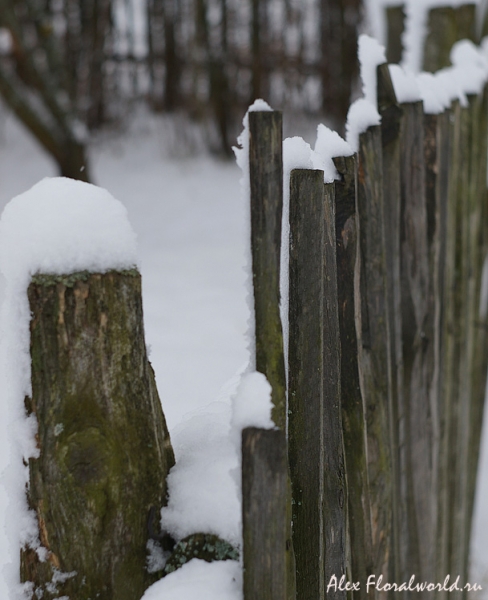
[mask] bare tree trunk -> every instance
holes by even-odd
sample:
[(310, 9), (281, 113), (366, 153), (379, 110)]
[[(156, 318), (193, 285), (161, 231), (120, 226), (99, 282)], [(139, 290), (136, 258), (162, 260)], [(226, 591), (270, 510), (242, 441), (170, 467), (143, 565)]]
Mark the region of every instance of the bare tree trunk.
[(62, 176), (87, 182), (90, 182), (90, 172), (88, 167), (88, 163), (85, 146), (77, 141), (69, 140), (65, 142), (61, 156), (58, 162), (60, 174)]
[(251, 96), (250, 100), (251, 104), (255, 99), (267, 97), (268, 93), (267, 87), (265, 63), (266, 44), (265, 35), (267, 24), (267, 0), (252, 0), (251, 8), (252, 12), (251, 21)]

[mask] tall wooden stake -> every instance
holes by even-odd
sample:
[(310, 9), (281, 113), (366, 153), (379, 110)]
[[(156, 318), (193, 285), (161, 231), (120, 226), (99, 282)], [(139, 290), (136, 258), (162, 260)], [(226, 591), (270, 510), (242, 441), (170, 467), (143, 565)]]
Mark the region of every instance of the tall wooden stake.
[[(345, 573), (346, 557), (346, 511), (347, 501), (343, 447), (340, 386), (340, 348), (338, 315), (335, 235), (334, 188), (332, 184), (326, 185), (324, 193), (323, 172), (315, 170), (292, 170), (290, 180), (290, 291), (289, 312), (290, 332), (289, 355), (289, 454), (293, 496), (293, 535), (297, 573), (297, 599), (302, 600), (318, 600), (326, 598), (326, 585), (334, 575), (338, 580)], [(334, 598), (345, 598), (345, 592), (335, 591)]]

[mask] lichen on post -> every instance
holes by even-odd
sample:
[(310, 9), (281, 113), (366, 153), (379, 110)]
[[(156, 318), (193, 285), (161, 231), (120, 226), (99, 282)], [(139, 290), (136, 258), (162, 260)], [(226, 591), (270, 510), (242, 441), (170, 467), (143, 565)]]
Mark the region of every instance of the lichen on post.
[(152, 507), (160, 508), (166, 501), (166, 477), (174, 462), (174, 456), (152, 369), (147, 357), (144, 336), (140, 275), (135, 269), (102, 273), (81, 272), (65, 276), (36, 275), (27, 289), (31, 313), (30, 338), (32, 396), (26, 399), (27, 410), (37, 416), (39, 458), (30, 460), (29, 506), (37, 513), (40, 543), (46, 549), (44, 562), (40, 561), (38, 552), (28, 548), (22, 550), (21, 581), (32, 581), (39, 598), (49, 599), (63, 595), (82, 600), (99, 597), (121, 600), (138, 600), (156, 577), (146, 570), (146, 545), (148, 541), (148, 517)]

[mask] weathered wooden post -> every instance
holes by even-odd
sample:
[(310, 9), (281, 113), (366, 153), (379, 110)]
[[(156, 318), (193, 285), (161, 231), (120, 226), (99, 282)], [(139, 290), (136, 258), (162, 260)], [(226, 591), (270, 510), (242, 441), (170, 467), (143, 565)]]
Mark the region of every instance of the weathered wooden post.
[(243, 535), (244, 599), (277, 600), (287, 600), (287, 552), (288, 548), (286, 522), (288, 512), (287, 505), (288, 473), (286, 440), (284, 432), (277, 430), (266, 430), (255, 428), (245, 428), (242, 433), (242, 503)]
[(350, 544), (350, 553), (348, 557), (353, 581), (361, 582), (360, 590), (353, 592), (353, 599), (367, 599), (367, 589), (365, 583), (373, 570), (371, 515), (367, 460), (366, 436), (366, 419), (361, 389), (358, 359), (358, 345), (356, 327), (356, 274), (359, 263), (358, 247), (359, 241), (357, 209), (356, 205), (357, 183), (356, 156), (334, 158), (335, 165), (342, 179), (335, 182), (335, 207), (337, 278), (341, 356), (341, 398), (344, 442), (348, 490), (348, 520)]
[[(249, 172), (251, 215), (251, 246), (254, 302), (255, 346), (255, 369), (266, 376), (271, 386), (273, 407), (271, 416), (274, 422), (282, 431), (286, 432), (287, 414), (286, 382), (282, 326), (280, 312), (280, 264), (283, 198), (282, 115), (277, 111), (250, 111), (249, 116)], [(295, 598), (295, 563), (292, 539), (291, 522), (291, 493), (290, 482), (288, 476), (287, 499), (287, 512), (283, 524), (286, 530), (286, 582), (287, 598), (291, 599)], [(245, 597), (250, 600), (253, 596)]]
[[(431, 275), (431, 287), (429, 313), (434, 316), (430, 321), (430, 331), (426, 331), (431, 350), (429, 358), (432, 364), (432, 376), (429, 397), (433, 427), (433, 492), (431, 496), (431, 512), (433, 520), (433, 567), (437, 581), (450, 572), (447, 558), (450, 545), (448, 538), (448, 519), (450, 498), (448, 480), (450, 467), (448, 458), (449, 428), (447, 421), (448, 412), (443, 391), (443, 383), (449, 375), (445, 370), (443, 359), (445, 334), (443, 326), (445, 311), (446, 248), (447, 240), (447, 214), (449, 191), (449, 172), (451, 155), (450, 142), (450, 123), (451, 111), (447, 110), (440, 114), (424, 114), (424, 140), (426, 204), (427, 216), (427, 233), (429, 252), (429, 268)], [(447, 594), (442, 591), (441, 598)]]
[(432, 579), (432, 551), (435, 541), (432, 528), (433, 520), (431, 498), (434, 493), (433, 484), (432, 455), (433, 426), (429, 401), (429, 394), (432, 376), (431, 364), (428, 358), (433, 340), (426, 335), (433, 317), (429, 310), (430, 306), (431, 282), (429, 268), (429, 253), (427, 237), (427, 215), (425, 195), (425, 177), (423, 113), (422, 102), (402, 104), (403, 112), (400, 135), (401, 209), (400, 222), (400, 234), (401, 248), (400, 259), (403, 364), (403, 414), (398, 415), (404, 434), (405, 450), (400, 468), (401, 480), (401, 501), (405, 511), (403, 517), (409, 525), (404, 530), (408, 552), (408, 558), (404, 567), (404, 577), (413, 572), (422, 578)]
[[(463, 255), (463, 243), (465, 246), (466, 210), (465, 201), (466, 193), (469, 183), (469, 152), (468, 111), (457, 101), (453, 103), (451, 129), (452, 150), (449, 177), (449, 188), (446, 229), (446, 252), (444, 334), (443, 370), (446, 374), (443, 385), (445, 420), (447, 424), (446, 439), (444, 443), (446, 475), (446, 525), (448, 547), (446, 560), (450, 572), (454, 572), (462, 577), (463, 550), (462, 531), (464, 516), (460, 510), (460, 501), (464, 493), (456, 489), (463, 483), (459, 478), (462, 458), (457, 455), (463, 445), (466, 423), (461, 413), (463, 409), (461, 398), (465, 397), (461, 387), (461, 378), (465, 363), (463, 343), (463, 335), (466, 325), (465, 315), (466, 271)], [(456, 591), (454, 597), (460, 597)]]
[(282, 114), (277, 111), (249, 112), (249, 169), (251, 201), (251, 240), (255, 325), (255, 360), (256, 370), (266, 376), (272, 388), (272, 399), (274, 407), (272, 413), (273, 422), (284, 431), (286, 426), (286, 388), (282, 328), (279, 309), (280, 297), (280, 260), (283, 195), (282, 128)]
[(84, 272), (60, 276), (40, 274), (34, 277), (28, 289), (30, 309), (32, 397), (25, 400), (28, 411), (35, 413), (39, 426), (38, 434), (39, 458), (30, 460), (29, 505), (37, 514), (41, 544), (46, 550), (46, 560), (42, 563), (34, 550), (23, 549), (21, 564), (21, 580), (33, 582), (37, 596), (50, 599), (63, 595), (83, 600), (101, 597), (107, 600), (138, 600), (155, 578), (146, 571), (146, 546), (148, 539), (148, 517), (152, 507), (159, 509), (166, 501), (166, 476), (175, 461), (151, 366), (147, 359), (143, 325), (140, 274), (135, 270), (100, 274)]
[(478, 114), (473, 116), (471, 123), (473, 134), (473, 149), (474, 159), (472, 167), (473, 200), (476, 204), (475, 213), (472, 218), (473, 227), (472, 238), (473, 251), (476, 269), (473, 275), (475, 279), (474, 287), (473, 338), (473, 360), (471, 366), (471, 389), (473, 404), (471, 413), (470, 436), (468, 454), (468, 488), (469, 492), (468, 505), (468, 528), (471, 529), (478, 463), (485, 399), (485, 394), (488, 366), (488, 332), (487, 307), (483, 305), (482, 292), (482, 278), (484, 263), (488, 255), (488, 239), (487, 232), (488, 228), (487, 175), (488, 113), (488, 90), (485, 84), (482, 96), (477, 99), (478, 106), (477, 110)]
[(483, 163), (485, 159), (486, 135), (486, 100), (483, 93), (468, 96), (468, 107), (459, 107), (459, 135), (455, 138), (459, 143), (458, 158), (460, 171), (455, 189), (456, 215), (458, 226), (458, 246), (461, 256), (457, 263), (459, 278), (456, 296), (458, 309), (459, 343), (458, 381), (459, 389), (454, 405), (453, 420), (453, 438), (450, 445), (455, 447), (455, 484), (451, 489), (452, 499), (452, 535), (455, 542), (452, 547), (451, 560), (452, 569), (466, 578), (468, 573), (469, 543), (480, 428), (484, 395), (483, 385), (478, 384), (486, 378), (486, 357), (480, 358), (475, 354), (482, 349), (477, 341), (479, 328), (481, 275), (484, 256), (481, 236), (483, 207), (485, 199), (486, 180), (482, 179), (486, 168)]
[(392, 510), (391, 569), (395, 580), (400, 581), (402, 571), (401, 564), (405, 564), (407, 551), (403, 543), (404, 536), (402, 532), (408, 525), (402, 514), (402, 505), (400, 501), (400, 464), (405, 451), (404, 432), (400, 425), (399, 414), (403, 414), (403, 367), (400, 272), (400, 223), (401, 201), (400, 166), (400, 125), (403, 112), (397, 101), (388, 65), (382, 64), (377, 67), (377, 94), (378, 110), (382, 119), (381, 123), (383, 200), (383, 208), (387, 280), (389, 356), (391, 384), (390, 391), (392, 398), (390, 409), (392, 484)]
[(390, 325), (387, 281), (386, 230), (384, 211), (383, 188), (382, 139), (380, 125), (370, 128), (359, 136), (357, 206), (359, 221), (359, 246), (360, 258), (359, 299), (362, 317), (358, 329), (358, 354), (359, 370), (365, 410), (367, 439), (368, 471), (374, 565), (373, 573), (378, 577), (382, 575), (387, 581), (393, 549), (392, 538), (393, 510), (393, 487), (394, 483), (392, 453), (396, 436), (394, 432), (390, 339)]
[[(334, 576), (337, 582), (346, 571), (346, 522), (347, 500), (343, 444), (340, 386), (340, 348), (337, 297), (334, 197), (334, 184), (324, 184), (324, 172), (317, 170), (292, 170), (290, 177), (290, 243), (289, 352), (289, 453), (293, 498), (293, 536), (297, 575), (297, 599), (321, 600), (326, 597), (327, 584)], [(334, 590), (333, 598), (345, 598), (345, 591)]]

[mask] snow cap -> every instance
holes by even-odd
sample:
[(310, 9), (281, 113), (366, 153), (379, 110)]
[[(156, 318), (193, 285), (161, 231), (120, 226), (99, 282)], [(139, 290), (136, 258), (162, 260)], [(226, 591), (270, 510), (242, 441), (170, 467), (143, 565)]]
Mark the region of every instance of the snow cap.
[(106, 190), (84, 182), (61, 177), (43, 179), (26, 192), (12, 199), (5, 208), (0, 219), (0, 269), (8, 280), (21, 280), (25, 283), (28, 278), (36, 273), (65, 274), (83, 270), (102, 272), (112, 269), (125, 269), (137, 266), (136, 237), (130, 225), (125, 207)]

